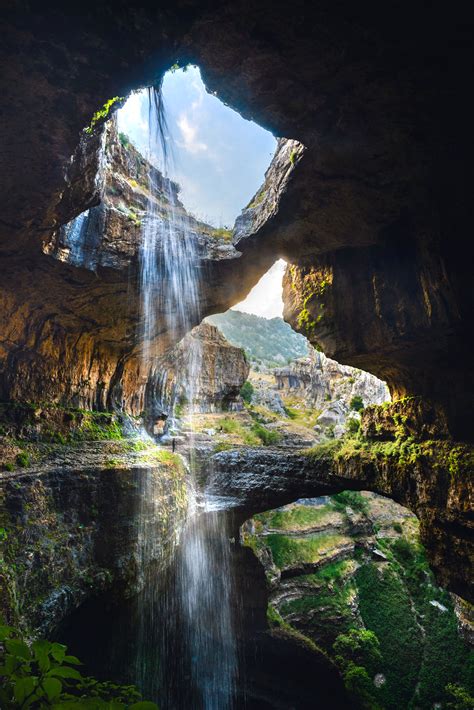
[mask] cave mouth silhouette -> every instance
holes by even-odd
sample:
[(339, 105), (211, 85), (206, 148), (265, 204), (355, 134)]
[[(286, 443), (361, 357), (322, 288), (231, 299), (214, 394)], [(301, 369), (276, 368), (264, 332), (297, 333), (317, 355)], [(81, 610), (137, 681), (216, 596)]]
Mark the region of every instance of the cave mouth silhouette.
[(118, 128), (122, 143), (131, 142), (146, 158), (180, 186), (180, 200), (188, 212), (199, 220), (225, 232), (230, 232), (240, 211), (249, 204), (263, 182), (265, 173), (274, 157), (277, 141), (271, 133), (254, 122), (244, 118), (207, 89), (202, 79), (199, 67), (195, 65), (175, 66), (166, 71), (158, 88), (158, 95), (163, 111), (163, 139), (159, 146), (150, 146), (150, 121), (147, 88), (132, 92), (116, 113)]

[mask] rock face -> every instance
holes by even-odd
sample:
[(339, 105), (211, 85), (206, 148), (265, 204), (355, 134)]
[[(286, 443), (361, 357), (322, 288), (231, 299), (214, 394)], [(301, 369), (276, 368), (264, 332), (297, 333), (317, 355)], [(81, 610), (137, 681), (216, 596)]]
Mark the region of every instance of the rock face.
[[(469, 414), (472, 388), (471, 353), (466, 344), (471, 331), (472, 289), (466, 258), (470, 220), (469, 172), (472, 160), (466, 145), (471, 116), (461, 103), (469, 80), (469, 45), (462, 16), (450, 16), (441, 10), (410, 10), (410, 18), (394, 3), (383, 12), (345, 2), (337, 6), (325, 1), (313, 7), (298, 2), (292, 14), (268, 1), (254, 7), (240, 1), (227, 8), (216, 2), (194, 2), (173, 4), (164, 17), (156, 8), (102, 6), (80, 16), (63, 9), (26, 10), (12, 2), (5, 14), (2, 81), (5, 106), (2, 165), (4, 203), (0, 240), (6, 278), (2, 279), (3, 322), (2, 360), (15, 370), (15, 384), (4, 374), (2, 390), (15, 396), (23, 380), (70, 381), (65, 396), (72, 397), (81, 385), (90, 401), (104, 401), (98, 383), (114, 381), (130, 408), (129, 381), (147, 377), (129, 362), (138, 310), (129, 304), (125, 273), (98, 272), (98, 277), (44, 258), (40, 249), (57, 229), (98, 201), (90, 162), (84, 155), (71, 167), (70, 156), (80, 157), (79, 135), (94, 113), (108, 98), (125, 96), (135, 87), (156, 81), (178, 56), (200, 64), (208, 88), (244, 115), (306, 146), (281, 148), (278, 203), (262, 201), (242, 219), (234, 241), (242, 255), (233, 266), (215, 265), (214, 292), (206, 297), (208, 314), (237, 301), (280, 254), (294, 265), (285, 291), (286, 318), (338, 360), (376, 373), (398, 394), (420, 394), (445, 408), (452, 435), (470, 437)], [(82, 384), (88, 371), (99, 372), (95, 389)], [(65, 41), (58, 46), (58, 28), (68, 27)], [(60, 383), (50, 387), (52, 395), (59, 396)], [(75, 362), (83, 374), (70, 374)]]
[(131, 466), (111, 457), (112, 465), (99, 465), (100, 458), (92, 459), (87, 451), (81, 458), (80, 446), (75, 453), (76, 460), (84, 459), (90, 466), (79, 469), (72, 464), (20, 474), (3, 474), (0, 482), (2, 541), (3, 558), (0, 568), (1, 612), (8, 622), (25, 626), (29, 633), (48, 634), (67, 615), (89, 597), (106, 590), (111, 596), (132, 593), (142, 586), (147, 568), (154, 563), (158, 572), (163, 571), (172, 557), (186, 513), (187, 502), (184, 466), (179, 461)]
[[(244, 544), (252, 549), (264, 567), (269, 588), (268, 617), (273, 627), (292, 629), (315, 643), (337, 662), (344, 674), (344, 662), (339, 656), (347, 650), (348, 637), (367, 638), (366, 630), (373, 634), (379, 653), (372, 657), (361, 652), (353, 662), (365, 669), (371, 682), (365, 687), (376, 705), (391, 710), (414, 703), (421, 708), (431, 708), (434, 704), (445, 700), (445, 685), (462, 681), (467, 688), (472, 688), (469, 670), (472, 654), (459, 635), (452, 601), (449, 594), (436, 586), (418, 536), (418, 522), (415, 516), (394, 502), (370, 493), (345, 492), (338, 496), (304, 500), (256, 515), (242, 526), (241, 535)], [(446, 664), (438, 663), (436, 674), (432, 674), (433, 659), (447, 657), (451, 660)], [(356, 693), (354, 703), (358, 708), (360, 699)]]
[[(304, 407), (319, 411), (315, 428), (319, 435), (341, 437), (350, 425), (349, 419), (358, 421), (360, 417), (358, 410), (366, 406), (390, 401), (390, 393), (385, 383), (369, 373), (347, 366), (342, 365), (311, 348), (309, 357), (298, 359), (285, 367), (273, 370), (279, 395), (294, 397), (292, 401), (300, 400)], [(259, 402), (261, 398), (260, 392), (258, 396)]]
[[(433, 439), (416, 442), (405, 433), (399, 431), (399, 437), (382, 442), (353, 439), (322, 444), (307, 453), (255, 449), (249, 452), (225, 451), (213, 455), (213, 476), (209, 485), (213, 492), (239, 498), (242, 511), (268, 510), (303, 497), (326, 495), (349, 489), (373, 491), (391, 498), (416, 513), (420, 521), (420, 535), (439, 584), (472, 602), (472, 574), (474, 559), (472, 543), (472, 450), (466, 446), (454, 446), (444, 439)], [(365, 417), (371, 417), (370, 408), (362, 416), (362, 429)], [(386, 410), (389, 419), (390, 406)]]
[[(53, 243), (58, 255), (69, 249), (65, 263), (46, 253), (62, 226), (99, 202), (96, 174), (99, 133), (80, 144), (81, 132), (104, 102), (146, 84), (156, 83), (177, 57), (200, 64), (207, 87), (244, 116), (306, 146), (286, 156), (277, 205), (253, 208), (255, 231), (246, 216), (234, 244), (237, 258), (208, 259), (202, 314), (224, 311), (243, 297), (278, 256), (291, 262), (285, 282), (285, 318), (338, 361), (368, 370), (387, 382), (393, 395), (420, 395), (436, 410), (443, 410), (448, 432), (457, 439), (472, 440), (472, 330), (473, 296), (470, 260), (472, 151), (467, 140), (473, 124), (466, 98), (471, 79), (471, 38), (469, 16), (441, 6), (404, 8), (398, 3), (296, 2), (291, 9), (267, 0), (258, 3), (176, 2), (164, 10), (156, 4), (102, 2), (78, 14), (67, 5), (34, 7), (12, 0), (5, 11), (2, 32), (2, 142), (0, 255), (2, 259), (0, 326), (0, 398), (50, 400), (99, 409), (118, 407), (139, 414), (148, 377), (137, 356), (140, 315), (135, 273), (98, 264), (95, 271), (75, 266), (66, 235)], [(355, 459), (345, 464), (344, 479), (366, 476), (417, 511), (437, 569), (467, 593), (465, 540), (470, 481), (450, 476), (447, 465), (436, 471), (422, 460), (400, 471), (390, 460), (368, 467)], [(111, 246), (107, 263), (124, 263), (125, 243), (119, 252)], [(448, 571), (449, 548), (458, 567)], [(131, 219), (128, 234), (136, 229)]]
[(188, 408), (201, 412), (211, 412), (242, 408), (240, 391), (249, 374), (249, 367), (243, 350), (230, 344), (215, 326), (206, 323), (202, 323), (185, 336), (156, 366), (156, 375), (152, 376), (150, 385), (151, 391), (148, 398), (156, 408), (156, 413), (167, 415), (171, 413), (176, 404), (182, 409)]
[(363, 406), (370, 404), (380, 404), (390, 400), (390, 393), (385, 383), (369, 373), (339, 363), (311, 348), (309, 357), (300, 359), (283, 368), (274, 369), (274, 374), (278, 388), (282, 390), (302, 390), (307, 406), (319, 409), (329, 401), (340, 401), (349, 409), (352, 398), (356, 396), (361, 397)]

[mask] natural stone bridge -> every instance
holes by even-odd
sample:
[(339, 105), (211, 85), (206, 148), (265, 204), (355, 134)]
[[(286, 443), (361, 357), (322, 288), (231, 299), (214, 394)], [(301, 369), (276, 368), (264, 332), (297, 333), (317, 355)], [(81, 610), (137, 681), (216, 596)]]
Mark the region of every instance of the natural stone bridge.
[(437, 442), (432, 456), (426, 455), (410, 465), (404, 465), (389, 458), (378, 460), (356, 456), (339, 459), (328, 454), (321, 456), (275, 449), (245, 449), (221, 452), (212, 456), (207, 491), (211, 493), (236, 498), (236, 519), (239, 524), (255, 513), (281, 506), (302, 498), (333, 494), (345, 490), (368, 490), (391, 498), (413, 511), (419, 517), (421, 541), (425, 544), (430, 562), (440, 584), (466, 599), (473, 600), (471, 571), (474, 557), (472, 508), (473, 490), (472, 478), (466, 481), (462, 475), (453, 476), (438, 463), (442, 453), (442, 442)]

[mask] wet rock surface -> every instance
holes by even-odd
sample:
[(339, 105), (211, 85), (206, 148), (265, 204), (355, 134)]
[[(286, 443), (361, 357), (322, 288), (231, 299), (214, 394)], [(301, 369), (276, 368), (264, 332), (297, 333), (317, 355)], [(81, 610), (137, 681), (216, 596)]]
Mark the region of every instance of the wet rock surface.
[(148, 567), (154, 565), (158, 574), (162, 573), (172, 558), (186, 514), (187, 500), (184, 465), (176, 458), (160, 459), (153, 447), (132, 454), (114, 442), (89, 442), (85, 447), (64, 447), (53, 456), (48, 464), (28, 471), (2, 474), (0, 484), (3, 559), (0, 574), (2, 613), (10, 624), (19, 624), (31, 635), (51, 633), (61, 620), (87, 599), (105, 590), (111, 599), (136, 593), (141, 587)]
[(466, 599), (472, 599), (472, 572), (474, 558), (471, 539), (472, 527), (470, 512), (472, 501), (472, 481), (470, 477), (472, 454), (469, 449), (457, 451), (464, 463), (459, 463), (458, 474), (454, 477), (449, 471), (450, 445), (442, 441), (432, 441), (417, 449), (412, 460), (404, 458), (403, 452), (389, 452), (371, 447), (370, 442), (359, 447), (336, 442), (328, 448), (324, 445), (313, 447), (316, 454), (269, 449), (223, 451), (212, 456), (213, 474), (210, 480), (210, 489), (221, 494), (240, 497), (242, 510), (250, 512), (282, 505), (298, 498), (327, 495), (344, 490), (371, 490), (391, 498), (415, 512), (420, 520), (420, 535), (439, 583)]
[[(370, 696), (374, 702), (389, 710), (404, 706), (413, 698), (418, 708), (429, 708), (446, 698), (445, 685), (455, 680), (471, 688), (469, 649), (458, 632), (455, 611), (461, 623), (461, 635), (465, 621), (447, 593), (436, 586), (422, 547), (419, 543), (418, 521), (412, 513), (392, 501), (372, 493), (345, 492), (335, 496), (299, 500), (294, 503), (256, 515), (241, 527), (242, 543), (253, 551), (265, 570), (269, 592), (267, 617), (271, 626), (307, 638), (324, 650), (335, 660), (344, 676), (346, 672), (344, 654), (348, 648), (357, 648), (356, 639), (372, 638), (377, 648), (376, 659), (364, 654), (361, 647), (352, 660), (369, 675), (363, 699), (348, 681), (346, 686), (356, 707)], [(438, 663), (436, 675), (431, 674), (433, 658), (441, 659), (449, 652), (450, 664)], [(409, 669), (405, 663), (409, 657), (412, 663)]]

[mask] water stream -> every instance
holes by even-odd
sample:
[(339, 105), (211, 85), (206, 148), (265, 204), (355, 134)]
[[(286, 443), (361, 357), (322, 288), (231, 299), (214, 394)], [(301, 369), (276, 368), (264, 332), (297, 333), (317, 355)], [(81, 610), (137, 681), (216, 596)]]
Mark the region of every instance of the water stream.
[[(135, 660), (136, 676), (141, 688), (148, 688), (159, 697), (163, 707), (176, 708), (189, 707), (189, 700), (204, 710), (225, 710), (233, 706), (237, 668), (237, 654), (231, 605), (232, 579), (229, 561), (230, 543), (225, 518), (215, 510), (204, 511), (195, 496), (195, 473), (191, 454), (189, 493), (191, 499), (188, 523), (183, 533), (172, 582), (168, 585), (165, 595), (158, 581), (149, 580), (146, 587), (146, 616), (139, 614), (137, 649)], [(160, 173), (152, 168), (149, 172), (149, 195), (140, 254), (140, 281), (142, 305), (143, 341), (142, 355), (145, 367), (159, 368), (153, 346), (160, 324), (157, 319), (157, 311), (164, 315), (166, 329), (175, 340), (191, 329), (200, 318), (200, 280), (196, 239), (190, 228), (187, 215), (178, 199), (178, 188), (168, 176), (170, 155), (164, 107), (160, 88), (149, 88), (148, 96), (149, 161), (151, 165), (161, 162)], [(189, 355), (187, 400), (190, 426), (188, 437), (192, 455), (193, 441), (192, 415), (196, 397), (196, 387), (202, 358), (201, 343), (193, 340)], [(175, 671), (163, 678), (163, 668), (169, 666), (163, 659), (177, 653)], [(154, 629), (156, 612), (164, 625), (158, 630)], [(169, 417), (170, 426), (175, 426), (174, 402)], [(155, 647), (158, 639), (158, 654), (150, 652)]]

